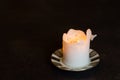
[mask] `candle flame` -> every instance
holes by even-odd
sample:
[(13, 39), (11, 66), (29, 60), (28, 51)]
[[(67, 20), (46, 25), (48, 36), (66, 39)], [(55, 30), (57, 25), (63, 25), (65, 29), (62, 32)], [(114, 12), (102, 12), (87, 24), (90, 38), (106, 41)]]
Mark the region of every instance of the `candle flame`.
[(80, 30), (78, 30), (70, 29), (68, 32), (63, 34), (63, 38), (66, 42), (71, 43), (76, 43), (82, 41), (80, 40), (85, 41), (87, 37), (86, 36), (84, 32)]

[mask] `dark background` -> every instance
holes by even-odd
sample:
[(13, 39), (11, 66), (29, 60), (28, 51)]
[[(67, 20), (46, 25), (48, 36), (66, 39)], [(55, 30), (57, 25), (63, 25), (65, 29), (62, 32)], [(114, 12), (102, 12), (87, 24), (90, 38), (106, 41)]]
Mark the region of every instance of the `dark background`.
[[(120, 13), (119, 3), (114, 0), (110, 1), (110, 0), (74, 0), (7, 0), (0, 0), (0, 80), (120, 80), (120, 46), (119, 48), (120, 42), (120, 25), (119, 21), (120, 21), (119, 17)], [(94, 33), (98, 34), (97, 38), (92, 42), (91, 43), (91, 48), (95, 49), (100, 55), (101, 59), (101, 61), (99, 65), (93, 69), (82, 72), (72, 72), (64, 71), (60, 70), (51, 64), (50, 59), (51, 54), (57, 49), (61, 48), (62, 46), (62, 34), (71, 28), (78, 29), (85, 31), (87, 30), (85, 29), (91, 28), (93, 32)]]

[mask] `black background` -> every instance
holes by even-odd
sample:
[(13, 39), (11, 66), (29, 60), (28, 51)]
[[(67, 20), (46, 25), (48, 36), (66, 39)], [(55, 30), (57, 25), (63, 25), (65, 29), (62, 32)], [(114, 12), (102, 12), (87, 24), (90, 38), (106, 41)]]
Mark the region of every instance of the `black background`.
[[(120, 42), (120, 30), (119, 15), (120, 13), (119, 2), (107, 0), (71, 0), (7, 0), (1, 0), (0, 3), (0, 80), (120, 80), (120, 46), (119, 48)], [(62, 47), (62, 34), (71, 28), (78, 29), (85, 31), (87, 30), (85, 29), (91, 28), (93, 32), (94, 33), (98, 34), (97, 38), (92, 42), (91, 43), (91, 48), (95, 49), (100, 55), (101, 57), (101, 61), (99, 65), (95, 68), (82, 72), (72, 72), (64, 71), (60, 70), (51, 64), (50, 59), (52, 53), (56, 50)]]

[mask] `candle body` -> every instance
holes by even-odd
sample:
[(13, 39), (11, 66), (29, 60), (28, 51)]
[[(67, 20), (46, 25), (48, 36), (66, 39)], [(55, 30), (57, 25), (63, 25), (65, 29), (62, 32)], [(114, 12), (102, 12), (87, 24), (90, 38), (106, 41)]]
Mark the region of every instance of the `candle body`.
[(80, 40), (79, 42), (73, 43), (67, 42), (64, 38), (66, 36), (63, 35), (63, 48), (62, 46), (63, 54), (63, 60), (62, 60), (64, 64), (72, 68), (84, 67), (85, 66), (89, 65), (90, 61), (89, 54), (90, 40), (91, 32), (89, 29), (87, 32), (86, 39), (84, 40)]

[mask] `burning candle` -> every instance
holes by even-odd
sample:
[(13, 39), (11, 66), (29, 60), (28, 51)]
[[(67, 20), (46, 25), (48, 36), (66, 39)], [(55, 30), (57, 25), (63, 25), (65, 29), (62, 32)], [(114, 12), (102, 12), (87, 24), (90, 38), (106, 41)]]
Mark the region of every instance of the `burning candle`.
[(63, 54), (63, 60), (62, 60), (64, 64), (72, 68), (84, 67), (85, 66), (89, 65), (90, 61), (89, 54), (90, 43), (90, 39), (92, 40), (95, 36), (96, 38), (96, 35), (92, 35), (92, 33), (90, 29), (89, 28), (86, 32), (86, 35), (83, 31), (79, 30), (70, 29), (68, 32), (63, 34), (63, 48), (62, 46)]

